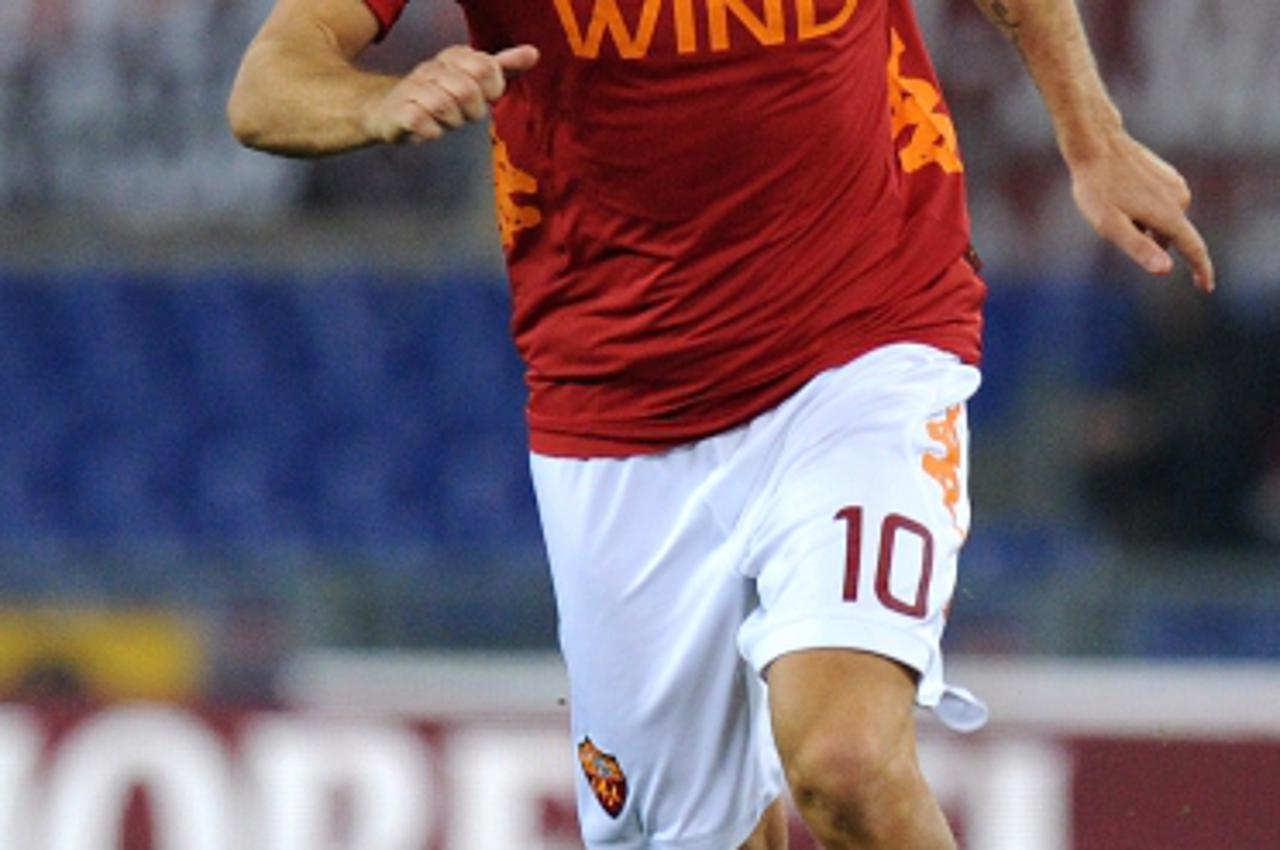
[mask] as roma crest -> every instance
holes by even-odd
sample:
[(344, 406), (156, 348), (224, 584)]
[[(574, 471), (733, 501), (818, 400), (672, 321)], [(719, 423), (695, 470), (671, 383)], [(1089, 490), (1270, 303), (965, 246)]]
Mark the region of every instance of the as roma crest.
[(603, 752), (587, 737), (578, 746), (578, 757), (588, 783), (596, 798), (607, 813), (613, 818), (618, 818), (625, 804), (628, 790), (626, 777), (618, 761), (613, 755)]

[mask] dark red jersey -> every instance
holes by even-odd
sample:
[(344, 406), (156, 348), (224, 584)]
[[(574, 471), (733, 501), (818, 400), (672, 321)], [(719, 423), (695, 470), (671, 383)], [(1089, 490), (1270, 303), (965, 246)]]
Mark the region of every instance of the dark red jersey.
[[(775, 405), (816, 374), (887, 342), (918, 340), (978, 360), (983, 286), (971, 264), (961, 164), (955, 133), (908, 0), (463, 0), (475, 47), (489, 51), (529, 42), (541, 50), (539, 66), (517, 79), (494, 109), (494, 151), (500, 231), (512, 281), (515, 341), (527, 365), (532, 449), (555, 456), (608, 456), (658, 450), (728, 429)], [(388, 28), (406, 0), (366, 0)]]

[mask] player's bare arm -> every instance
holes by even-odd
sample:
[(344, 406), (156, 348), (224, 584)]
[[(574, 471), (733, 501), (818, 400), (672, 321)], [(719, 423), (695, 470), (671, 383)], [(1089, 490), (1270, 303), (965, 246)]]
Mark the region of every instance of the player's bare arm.
[(1188, 262), (1197, 286), (1207, 292), (1214, 288), (1214, 269), (1206, 244), (1186, 214), (1192, 198), (1185, 179), (1171, 166), (1129, 135), (1100, 77), (1074, 0), (975, 0), (989, 19), (1014, 43), (1041, 92), (1052, 119), (1059, 146), (1072, 175), (1074, 197), (1081, 212), (1098, 233), (1116, 245), (1144, 269), (1155, 274), (1166, 274), (1173, 270), (1173, 260), (1166, 247), (1171, 246)]
[(463, 46), (449, 47), (401, 77), (369, 72), (358, 66), (357, 58), (378, 34), (378, 21), (362, 0), (280, 0), (244, 55), (228, 104), (228, 116), (234, 134), (245, 145), (270, 152), (294, 156), (317, 156), (343, 152), (375, 144), (430, 141), (469, 122), (484, 119), (489, 105), (503, 95), (510, 77), (532, 67), (539, 57), (535, 48), (524, 44), (491, 55)]

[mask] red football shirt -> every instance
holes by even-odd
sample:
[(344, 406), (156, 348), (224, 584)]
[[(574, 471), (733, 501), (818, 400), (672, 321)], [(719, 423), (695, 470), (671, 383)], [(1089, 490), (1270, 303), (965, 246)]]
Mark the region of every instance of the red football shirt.
[[(968, 261), (969, 236), (959, 148), (908, 0), (463, 0), (475, 47), (489, 51), (528, 42), (542, 51), (539, 66), (517, 79), (494, 109), (494, 145), (499, 221), (512, 284), (515, 342), (527, 365), (531, 448), (561, 456), (609, 456), (659, 450), (732, 427), (775, 405), (819, 372), (888, 342), (919, 341), (950, 350), (971, 363), (979, 358), (983, 285)], [(407, 0), (366, 0), (385, 28), (391, 26)]]

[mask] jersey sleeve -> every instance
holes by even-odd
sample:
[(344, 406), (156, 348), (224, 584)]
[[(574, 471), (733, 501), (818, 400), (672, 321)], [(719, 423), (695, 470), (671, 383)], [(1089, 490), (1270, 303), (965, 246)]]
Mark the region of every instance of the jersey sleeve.
[(377, 40), (381, 41), (394, 25), (409, 0), (364, 0), (365, 4), (373, 13), (378, 20), (379, 28)]

